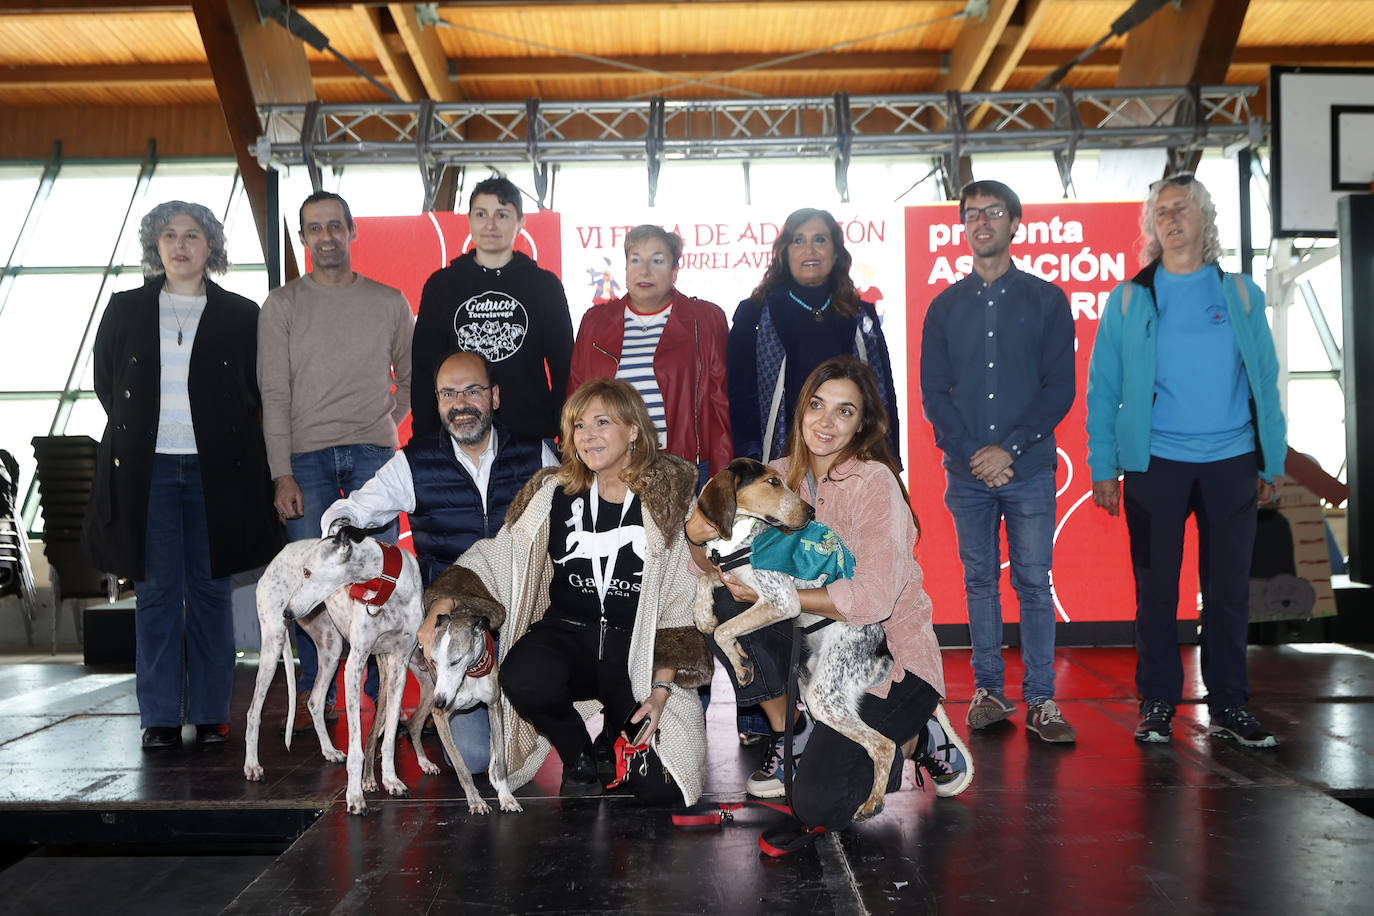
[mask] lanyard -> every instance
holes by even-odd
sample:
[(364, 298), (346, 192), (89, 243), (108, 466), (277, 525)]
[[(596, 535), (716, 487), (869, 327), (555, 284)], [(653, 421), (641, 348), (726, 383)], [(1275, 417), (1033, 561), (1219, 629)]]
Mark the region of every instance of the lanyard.
[[(601, 611), (598, 644), (598, 660), (604, 659), (604, 642), (608, 624), (605, 609), (605, 602), (621, 547), (613, 544), (603, 568), (601, 559), (593, 554), (590, 558), (592, 569), (593, 579), (597, 592)], [(594, 544), (599, 508), (599, 491), (597, 479), (593, 476), (590, 494), (590, 510)], [(635, 498), (633, 491), (627, 490), (626, 497), (622, 505), (620, 519), (616, 530), (622, 526)]]

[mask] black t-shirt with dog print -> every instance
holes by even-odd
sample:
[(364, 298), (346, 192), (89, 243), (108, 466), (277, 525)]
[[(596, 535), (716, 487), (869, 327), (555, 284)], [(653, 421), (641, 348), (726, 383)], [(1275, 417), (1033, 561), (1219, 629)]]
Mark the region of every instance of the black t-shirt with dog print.
[(603, 575), (609, 558), (614, 550), (615, 561), (605, 600), (605, 613), (608, 625), (626, 631), (632, 628), (639, 601), (645, 549), (645, 535), (639, 498), (635, 498), (622, 519), (623, 505), (600, 499), (595, 527), (592, 521), (590, 491), (570, 496), (559, 486), (554, 493), (550, 517), (549, 553), (554, 565), (554, 574), (550, 589), (550, 608), (545, 617), (598, 626), (602, 611), (592, 565), (595, 561)]

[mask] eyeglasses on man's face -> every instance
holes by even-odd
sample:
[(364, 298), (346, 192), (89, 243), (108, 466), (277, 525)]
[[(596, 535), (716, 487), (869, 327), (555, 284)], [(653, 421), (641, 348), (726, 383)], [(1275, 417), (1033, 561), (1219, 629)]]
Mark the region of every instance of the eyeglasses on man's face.
[(993, 205), (984, 207), (964, 207), (963, 222), (967, 224), (972, 224), (978, 221), (980, 217), (990, 222), (1004, 218), (1008, 215), (1008, 208), (1002, 205)]
[(437, 398), (442, 401), (453, 401), (457, 400), (472, 401), (479, 400), (492, 386), (471, 385), (461, 389), (443, 388), (436, 390)]

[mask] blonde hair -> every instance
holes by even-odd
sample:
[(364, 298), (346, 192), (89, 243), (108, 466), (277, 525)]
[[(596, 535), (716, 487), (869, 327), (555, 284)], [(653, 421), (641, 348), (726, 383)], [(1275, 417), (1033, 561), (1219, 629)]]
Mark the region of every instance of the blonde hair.
[(1158, 237), (1153, 214), (1160, 195), (1167, 187), (1174, 186), (1183, 188), (1191, 200), (1198, 205), (1202, 215), (1203, 226), (1202, 245), (1202, 259), (1205, 264), (1217, 264), (1222, 254), (1216, 222), (1217, 212), (1211, 196), (1203, 184), (1191, 173), (1179, 173), (1153, 183), (1141, 210), (1140, 225), (1145, 241), (1140, 257), (1141, 265), (1147, 266), (1162, 256), (1162, 246)]
[(595, 474), (578, 458), (573, 438), (575, 424), (592, 401), (599, 398), (606, 412), (617, 422), (638, 429), (637, 439), (633, 440), (630, 461), (619, 473), (619, 478), (637, 493), (641, 477), (654, 462), (658, 451), (658, 435), (646, 405), (637, 391), (628, 383), (618, 379), (598, 378), (587, 381), (569, 396), (563, 406), (560, 424), (560, 451), (561, 463), (556, 476), (559, 485), (569, 494), (583, 493), (589, 489)]

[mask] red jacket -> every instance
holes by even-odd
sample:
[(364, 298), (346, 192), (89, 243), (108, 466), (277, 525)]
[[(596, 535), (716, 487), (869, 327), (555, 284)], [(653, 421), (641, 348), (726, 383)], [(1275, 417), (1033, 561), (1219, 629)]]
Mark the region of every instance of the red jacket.
[[(716, 304), (686, 296), (674, 289), (671, 301), (672, 310), (654, 354), (655, 377), (664, 399), (667, 428), (667, 451), (695, 463), (707, 461), (711, 475), (722, 469), (733, 458), (727, 398), (725, 356), (728, 329), (724, 313)], [(568, 395), (589, 379), (615, 376), (623, 347), (624, 319), (628, 296), (593, 307), (584, 315), (574, 345), (567, 389)]]

